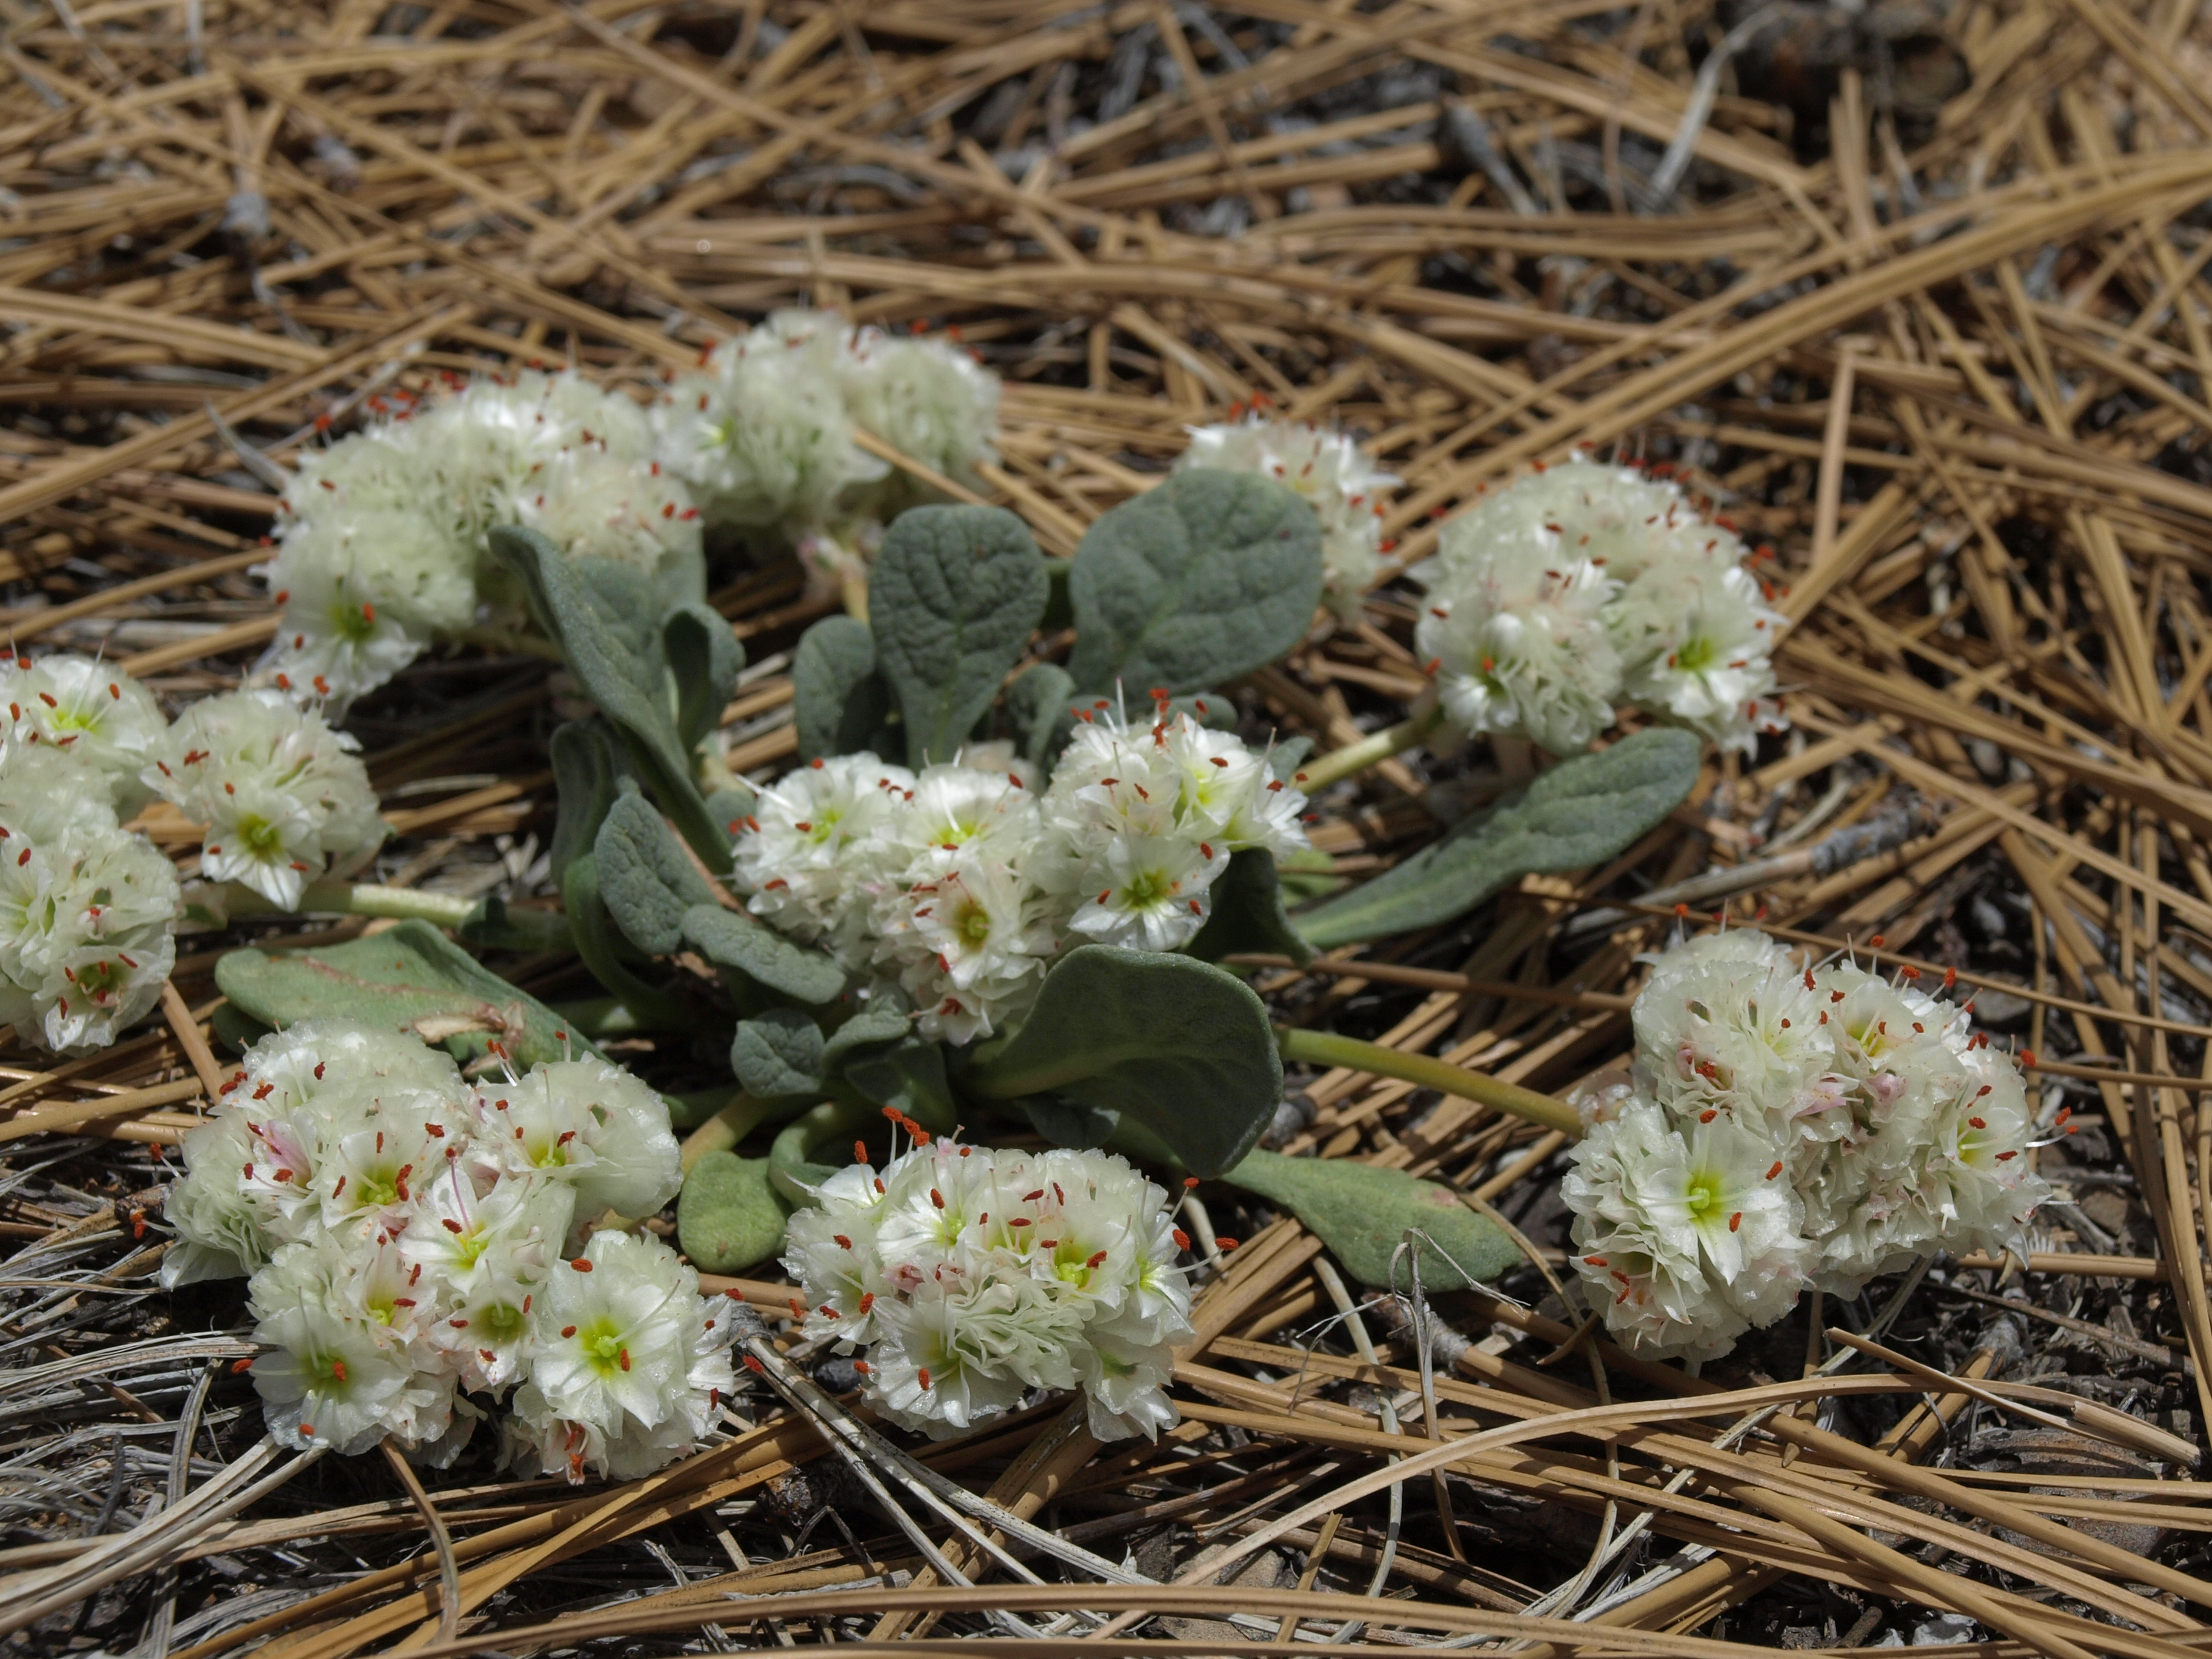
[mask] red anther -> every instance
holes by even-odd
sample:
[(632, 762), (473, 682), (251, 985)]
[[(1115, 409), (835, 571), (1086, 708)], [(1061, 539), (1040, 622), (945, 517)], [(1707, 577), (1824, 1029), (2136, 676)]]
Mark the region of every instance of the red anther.
[(464, 1231), (459, 1223), (448, 1218), (441, 1220), (441, 1225), (451, 1233), (459, 1236)]
[(2014, 1151), (2007, 1151), (1996, 1154), (1996, 1161), (2008, 1161), (2019, 1155)]
[(927, 1367), (918, 1369), (918, 1382), (924, 1391), (929, 1390), (932, 1386), (930, 1371)]
[(234, 1361), (230, 1369), (234, 1375), (245, 1374), (250, 1370), (254, 1363), (252, 1357), (248, 1357)]
[(1183, 1184), (1186, 1189), (1194, 1189), (1200, 1184), (1200, 1178), (1194, 1176), (1186, 1176), (1183, 1179)]
[(631, 1370), (630, 1357), (626, 1346), (618, 1348), (618, 1362), (620, 1369), (626, 1373)]
[(1585, 1264), (1602, 1268), (1608, 1265), (1607, 1259), (1598, 1255), (1589, 1255), (1583, 1259)]
[(1978, 1130), (1987, 1129), (1986, 1121), (1979, 1116), (1974, 1116), (1968, 1119), (1969, 1125), (1973, 1128)]
[(2019, 1051), (2020, 1060), (2023, 1066), (2029, 1069), (2036, 1068), (2038, 1062), (2034, 1052), (2031, 1049), (2024, 1048)]
[(1107, 1261), (1109, 1253), (1103, 1249), (1094, 1254), (1086, 1262), (1086, 1267), (1091, 1270), (1096, 1270)]
[(872, 1310), (876, 1294), (871, 1291), (864, 1293), (858, 1305), (858, 1312), (865, 1317)]
[(794, 1318), (803, 1321), (807, 1316), (805, 1308), (795, 1296), (787, 1298), (787, 1304)]
[(853, 1248), (849, 1237), (841, 1234), (836, 1234), (832, 1236), (835, 1241), (841, 1248), (849, 1250)]
[(1708, 1108), (1699, 1115), (1699, 1120), (1700, 1124), (1711, 1122), (1717, 1116), (1717, 1109)]
[(1737, 1212), (1731, 1214), (1729, 1224), (1729, 1230), (1732, 1234), (1739, 1231), (1742, 1217), (1742, 1212)]
[(1782, 1160), (1777, 1160), (1771, 1167), (1765, 1175), (1765, 1179), (1771, 1180), (1780, 1174), (1784, 1167)]
[(1217, 1237), (1214, 1243), (1218, 1250), (1225, 1253), (1233, 1251), (1238, 1248), (1239, 1241), (1233, 1237)]
[(580, 1273), (587, 1273), (592, 1271), (592, 1265), (586, 1258), (580, 1257), (571, 1260), (568, 1264), (573, 1270)]
[(1171, 1229), (1171, 1236), (1178, 1249), (1186, 1250), (1190, 1248), (1190, 1240), (1188, 1235), (1181, 1228)]
[(1954, 966), (1946, 969), (1944, 979), (1944, 989), (1948, 991), (1955, 988), (1958, 979), (1958, 969)]
[(930, 1195), (933, 1206), (941, 1211), (945, 1207), (945, 1201), (939, 1190), (933, 1187), (930, 1190)]
[(762, 1362), (754, 1355), (749, 1353), (744, 1356), (744, 1364), (748, 1370), (757, 1374), (765, 1374), (765, 1368)]
[(1885, 945), (1885, 936), (1878, 933), (1870, 938), (1869, 943), (1870, 948), (1880, 949)]
[(1902, 965), (1899, 969), (1900, 975), (1909, 981), (1916, 981), (1921, 977), (1921, 970), (1916, 967), (1909, 965)]
[(1674, 907), (1675, 914), (1678, 919), (1686, 920), (1691, 914), (1689, 907), (1686, 902), (1678, 902)]

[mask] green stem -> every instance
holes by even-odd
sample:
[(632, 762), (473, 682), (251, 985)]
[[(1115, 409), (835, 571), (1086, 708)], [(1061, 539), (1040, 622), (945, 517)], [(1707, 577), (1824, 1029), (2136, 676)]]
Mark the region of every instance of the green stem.
[(775, 1118), (781, 1111), (789, 1110), (740, 1091), (716, 1114), (691, 1132), (681, 1146), (681, 1164), (686, 1174), (702, 1158), (713, 1152), (732, 1150), (762, 1124)]
[(1309, 795), (1366, 769), (1423, 741), (1443, 720), (1441, 705), (1431, 702), (1425, 708), (1417, 704), (1414, 711), (1407, 720), (1354, 743), (1310, 760), (1299, 768), (1300, 786)]
[(397, 920), (422, 920), (441, 927), (458, 927), (477, 913), (481, 903), (479, 899), (415, 889), (354, 884), (336, 880), (320, 880), (307, 884), (297, 909), (302, 913), (329, 912)]
[(1423, 1054), (1409, 1053), (1330, 1033), (1277, 1027), (1278, 1046), (1285, 1060), (1328, 1067), (1369, 1072), (1478, 1102), (1571, 1137), (1580, 1139), (1583, 1128), (1577, 1111), (1557, 1099)]
[(789, 1203), (801, 1206), (815, 1201), (808, 1188), (811, 1150), (829, 1139), (859, 1134), (880, 1119), (879, 1110), (866, 1103), (830, 1101), (811, 1109), (794, 1121), (776, 1137), (769, 1155), (771, 1181)]

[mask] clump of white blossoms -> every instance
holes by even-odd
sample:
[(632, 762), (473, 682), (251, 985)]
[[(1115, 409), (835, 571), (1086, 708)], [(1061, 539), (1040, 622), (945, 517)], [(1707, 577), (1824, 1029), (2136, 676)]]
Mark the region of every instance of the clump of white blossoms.
[(200, 873), (211, 881), (238, 881), (285, 910), (297, 908), (307, 883), (333, 870), (345, 872), (365, 861), (382, 842), (386, 829), (354, 738), (331, 728), (317, 711), (295, 703), (277, 691), (262, 688), (210, 697), (190, 705), (172, 726), (141, 778), (193, 822), (206, 825)]
[(475, 623), (483, 605), (507, 599), (505, 579), (489, 566), (485, 535), (497, 525), (537, 527), (571, 556), (605, 557), (657, 574), (698, 556), (700, 525), (687, 491), (654, 464), (652, 433), (643, 410), (628, 396), (606, 391), (574, 373), (524, 373), (507, 380), (482, 379), (382, 417), (304, 459), (283, 500), (276, 554), (263, 573), (283, 612), (277, 635), (261, 666), (272, 683), (295, 696), (344, 701), (386, 681), (435, 640)]
[(761, 792), (737, 842), (734, 874), (751, 910), (783, 932), (826, 950), (853, 975), (896, 981), (915, 1008), (921, 1035), (962, 1043), (992, 1035), (1027, 1012), (1050, 963), (1064, 950), (1088, 941), (1164, 952), (1188, 943), (1211, 915), (1209, 891), (1236, 852), (1262, 848), (1278, 859), (1307, 844), (1299, 820), (1305, 798), (1234, 735), (1206, 729), (1185, 714), (1124, 724), (1103, 703), (1079, 720), (1045, 792), (1035, 793), (1018, 773), (957, 761), (912, 771), (865, 753), (815, 760)]
[(1296, 491), (1314, 508), (1321, 526), (1325, 595), (1340, 614), (1356, 616), (1362, 596), (1380, 569), (1382, 493), (1401, 480), (1376, 466), (1351, 436), (1316, 423), (1270, 417), (1256, 408), (1240, 420), (1190, 428), (1190, 441), (1176, 468), (1206, 467), (1271, 477)]
[(1731, 527), (1701, 513), (1676, 484), (1636, 469), (1579, 459), (1533, 472), (1452, 519), (1442, 529), (1437, 555), (1409, 573), (1428, 590), (1416, 637), (1449, 718), (1467, 732), (1524, 735), (1554, 754), (1575, 754), (1611, 724), (1622, 702), (1747, 753), (1759, 732), (1780, 729), (1771, 650), (1784, 619), (1765, 603), (1743, 543)]
[(44, 744), (63, 752), (104, 783), (119, 817), (133, 817), (151, 797), (141, 776), (161, 744), (169, 724), (152, 694), (131, 677), (93, 658), (74, 653), (56, 653), (34, 660), (26, 653), (0, 654), (0, 702), (8, 717), (0, 728), (0, 759), (23, 747)]
[(697, 1276), (659, 1238), (588, 1229), (608, 1214), (651, 1215), (682, 1183), (678, 1150), (661, 1097), (624, 1072), (593, 1058), (538, 1065), (524, 1075), (465, 1081), (449, 1057), (415, 1039), (339, 1019), (304, 1022), (257, 1043), (183, 1149), (186, 1169), (164, 1206), (179, 1239), (162, 1264), (165, 1285), (248, 1273), (257, 1341), (268, 1349), (252, 1365), (269, 1430), (285, 1443), (359, 1453), (388, 1435), (428, 1462), (449, 1462), (489, 1407), (504, 1400), (506, 1454), (533, 1473), (638, 1476), (696, 1447), (732, 1387), (726, 1324), (699, 1294)]
[(848, 1165), (821, 1185), (816, 1204), (792, 1214), (784, 1263), (810, 1304), (805, 1333), (836, 1338), (839, 1352), (866, 1352), (858, 1363), (869, 1403), (902, 1425), (943, 1438), (1016, 1407), (1028, 1389), (1082, 1389), (1087, 1397), (1090, 1431), (1101, 1439), (1156, 1434), (1178, 1417), (1164, 1390), (1172, 1376), (1174, 1345), (1190, 1338), (1188, 1283), (1177, 1259), (1188, 1243), (1172, 1224), (1166, 1194), (1118, 1156), (1096, 1152), (1015, 1152), (923, 1139), (879, 1172), (866, 1164)]
[(1684, 943), (1664, 955), (1634, 1005), (1635, 1079), (1583, 1104), (1586, 1132), (1561, 1190), (1575, 1217), (1576, 1267), (1613, 1332), (1638, 1352), (1708, 1358), (1726, 1352), (1745, 1330), (1780, 1320), (1808, 1283), (1846, 1296), (1936, 1250), (2020, 1250), (2028, 1218), (2050, 1189), (2027, 1166), (2033, 1118), (2015, 1060), (1972, 1029), (1969, 1012), (1918, 990), (1910, 968), (1887, 980), (1846, 961), (1807, 968), (1764, 934), (1739, 929)]
[(24, 739), (0, 746), (0, 1016), (24, 1038), (58, 1053), (105, 1047), (153, 1006), (173, 965), (180, 889), (173, 866), (144, 836), (124, 830), (110, 802), (109, 775), (51, 742)]
[(977, 465), (992, 459), (1000, 398), (999, 380), (949, 337), (890, 335), (874, 326), (852, 326), (836, 313), (786, 309), (705, 354), (698, 369), (676, 377), (653, 413), (659, 459), (694, 492), (710, 522), (742, 530), (781, 529), (818, 557), (836, 562), (867, 539), (869, 530), (921, 498), (909, 478), (859, 446), (856, 427), (946, 477), (972, 483)]

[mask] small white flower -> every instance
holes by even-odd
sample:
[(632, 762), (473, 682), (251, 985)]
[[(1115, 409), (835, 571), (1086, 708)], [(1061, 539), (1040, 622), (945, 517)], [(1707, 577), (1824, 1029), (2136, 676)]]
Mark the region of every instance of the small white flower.
[(189, 707), (170, 731), (164, 750), (143, 775), (146, 782), (206, 830), (201, 873), (211, 879), (240, 881), (283, 908), (297, 908), (307, 883), (334, 868), (345, 872), (367, 861), (386, 833), (354, 738), (332, 730), (317, 712), (295, 705), (275, 690), (245, 690), (205, 699)]
[(390, 1433), (405, 1439), (434, 1439), (443, 1431), (451, 1407), (452, 1383), (416, 1372), (382, 1326), (349, 1316), (319, 1293), (324, 1281), (319, 1266), (303, 1259), (304, 1274), (295, 1282), (287, 1263), (273, 1263), (256, 1278), (252, 1306), (258, 1320), (253, 1340), (276, 1352), (258, 1356), (252, 1369), (269, 1432), (282, 1443), (298, 1449), (320, 1444), (345, 1455), (365, 1452)]
[(1539, 527), (1555, 544), (1529, 547), (1523, 539), (1449, 562), (1440, 557), (1411, 573), (1429, 583), (1427, 607), (1416, 629), (1417, 648), (1433, 666), (1443, 708), (1466, 731), (1526, 735), (1553, 753), (1571, 756), (1611, 725), (1622, 681), (1620, 659), (1602, 617), (1617, 586), (1592, 560), (1576, 556), (1560, 545), (1566, 538)]
[[(956, 481), (974, 482), (977, 465), (994, 460), (1000, 383), (966, 349), (943, 337), (892, 337), (871, 325), (843, 332), (836, 361), (836, 381), (848, 419), (903, 454)], [(877, 488), (868, 506), (885, 520), (916, 493), (904, 485), (904, 475), (893, 471)]]
[(1364, 591), (1380, 569), (1381, 522), (1385, 514), (1384, 493), (1401, 480), (1376, 467), (1350, 435), (1308, 422), (1267, 416), (1255, 410), (1238, 422), (1190, 428), (1190, 442), (1176, 468), (1205, 467), (1257, 475), (1281, 482), (1308, 501), (1321, 523), (1325, 592), (1340, 613), (1355, 617)]
[(479, 1131), (504, 1172), (563, 1185), (574, 1193), (577, 1220), (595, 1220), (610, 1210), (624, 1218), (651, 1216), (675, 1197), (683, 1180), (678, 1150), (665, 1101), (659, 1093), (626, 1072), (593, 1057), (538, 1065), (520, 1079), (478, 1090), (473, 1103)]
[(0, 1019), (14, 1024), (21, 1036), (57, 1053), (105, 1047), (153, 1006), (173, 963), (180, 890), (173, 866), (144, 837), (123, 830), (116, 821), (105, 779), (52, 745), (25, 742), (0, 753)]
[(9, 718), (0, 727), (0, 765), (17, 746), (50, 744), (106, 783), (118, 818), (131, 818), (152, 798), (139, 776), (160, 745), (168, 724), (151, 693), (121, 670), (76, 653), (58, 653), (34, 660), (25, 655), (0, 655), (0, 704)]

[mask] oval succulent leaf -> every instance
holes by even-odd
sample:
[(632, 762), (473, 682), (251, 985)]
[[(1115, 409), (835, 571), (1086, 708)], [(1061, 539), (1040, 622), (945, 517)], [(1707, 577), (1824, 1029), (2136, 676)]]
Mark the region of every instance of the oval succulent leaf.
[(1249, 987), (1225, 971), (1186, 957), (1085, 945), (1069, 953), (1048, 974), (1030, 1015), (1013, 1036), (981, 1048), (960, 1079), (965, 1091), (994, 1102), (1054, 1092), (1084, 1105), (1122, 1114), (1158, 1135), (1186, 1165), (1203, 1176), (1218, 1174), (1245, 1156), (1271, 1121), (1281, 1097), (1281, 1063), (1264, 1006)]
[(1425, 1292), (1459, 1289), (1494, 1279), (1522, 1261), (1519, 1249), (1504, 1230), (1467, 1206), (1451, 1188), (1405, 1173), (1350, 1160), (1295, 1158), (1255, 1150), (1226, 1174), (1225, 1180), (1289, 1209), (1326, 1243), (1345, 1268), (1363, 1284), (1406, 1291), (1413, 1287), (1409, 1260), (1392, 1261), (1411, 1231), (1419, 1232), (1420, 1285)]
[(1296, 919), (1298, 930), (1313, 946), (1326, 949), (1455, 920), (1522, 874), (1585, 869), (1618, 855), (1685, 800), (1698, 774), (1700, 744), (1693, 733), (1673, 728), (1654, 728), (1631, 736), (1597, 754), (1577, 757), (1547, 771), (1523, 792), (1457, 825), (1445, 838), (1408, 858), (1379, 878)]
[(732, 1068), (740, 1085), (753, 1097), (770, 1100), (807, 1095), (819, 1096), (823, 1087), (823, 1037), (813, 1018), (795, 1009), (771, 1008), (738, 1024), (730, 1052)]
[(879, 668), (893, 690), (906, 730), (908, 763), (950, 760), (985, 714), (1045, 611), (1048, 584), (1041, 556), (1022, 521), (1004, 509), (967, 506), (933, 506), (912, 508), (894, 522), (876, 559), (870, 583), (870, 610)]
[(1322, 568), (1319, 523), (1313, 511), (1295, 492), (1271, 479), (1194, 467), (1104, 514), (1085, 535), (1073, 560), (1069, 588), (1079, 634), (1070, 668), (1079, 689), (1109, 691), (1118, 678), (1136, 696), (1158, 686), (1179, 694), (1226, 682), (1279, 659), (1306, 636), (1322, 590)]
[(769, 1160), (743, 1158), (726, 1150), (706, 1153), (687, 1175), (678, 1204), (678, 1240), (684, 1252), (699, 1269), (717, 1273), (740, 1273), (776, 1255), (783, 1247), (789, 1209), (770, 1178)]

